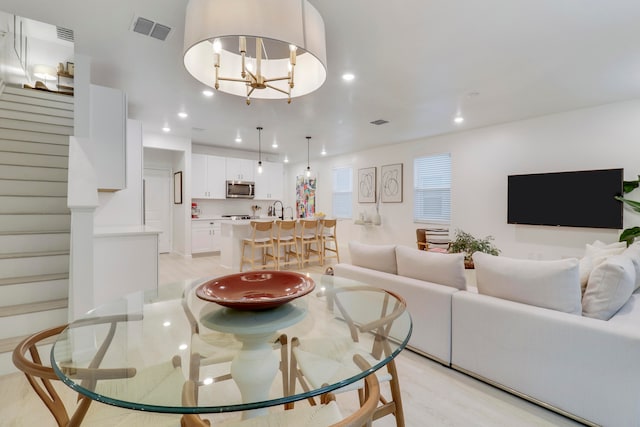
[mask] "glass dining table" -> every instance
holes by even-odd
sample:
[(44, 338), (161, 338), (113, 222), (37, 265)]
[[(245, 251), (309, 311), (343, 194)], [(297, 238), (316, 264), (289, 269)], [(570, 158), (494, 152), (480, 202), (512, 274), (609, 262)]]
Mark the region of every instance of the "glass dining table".
[[(106, 302), (72, 323), (59, 335), (51, 351), (51, 364), (58, 377), (69, 387), (93, 400), (133, 410), (180, 414), (215, 413), (242, 411), (244, 419), (266, 413), (269, 407), (286, 404), (320, 395), (355, 383), (390, 362), (404, 349), (412, 330), (411, 318), (402, 297), (367, 284), (328, 275), (305, 275), (316, 284), (312, 292), (275, 307), (262, 310), (238, 310), (205, 300), (196, 295), (197, 288), (212, 281), (213, 277), (161, 286), (158, 290), (133, 293), (116, 300)], [(334, 370), (323, 385), (302, 387), (296, 379), (297, 367), (291, 367), (293, 342), (303, 348), (307, 342), (325, 350), (323, 355), (314, 356), (321, 362), (323, 357), (332, 359), (328, 365)], [(182, 389), (188, 380), (195, 385), (195, 400), (185, 401)], [(354, 364), (352, 358), (338, 355), (364, 353), (369, 364), (364, 367)]]

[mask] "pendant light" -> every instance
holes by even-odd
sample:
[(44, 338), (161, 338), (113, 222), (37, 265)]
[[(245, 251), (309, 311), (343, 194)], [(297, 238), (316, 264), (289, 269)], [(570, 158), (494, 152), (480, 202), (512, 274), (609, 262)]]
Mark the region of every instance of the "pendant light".
[(259, 133), (259, 154), (258, 169), (258, 173), (261, 174), (262, 173), (262, 169), (261, 152), (261, 132), (263, 128), (259, 126), (255, 129), (257, 129)]
[(307, 161), (306, 176), (307, 178), (311, 177), (311, 170), (309, 161), (309, 157), (310, 141), (311, 137), (309, 136), (306, 137), (307, 141), (308, 148), (307, 153)]

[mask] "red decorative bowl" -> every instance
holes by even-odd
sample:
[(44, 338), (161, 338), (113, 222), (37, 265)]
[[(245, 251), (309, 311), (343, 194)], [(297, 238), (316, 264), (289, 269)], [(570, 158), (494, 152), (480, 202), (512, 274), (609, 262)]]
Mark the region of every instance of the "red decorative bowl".
[(205, 282), (196, 289), (196, 295), (203, 300), (216, 303), (227, 307), (239, 310), (263, 310), (277, 307), (311, 292), (315, 286), (314, 280), (300, 273), (277, 271), (259, 271), (240, 273), (224, 276)]

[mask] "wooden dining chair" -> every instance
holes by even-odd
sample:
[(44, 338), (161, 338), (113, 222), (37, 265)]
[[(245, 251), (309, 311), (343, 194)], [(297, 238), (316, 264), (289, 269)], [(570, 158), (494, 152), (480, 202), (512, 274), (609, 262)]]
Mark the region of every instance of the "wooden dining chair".
[[(29, 383), (52, 415), (58, 426), (72, 427), (80, 426), (83, 422), (87, 425), (114, 425), (122, 421), (125, 425), (148, 426), (175, 426), (180, 417), (176, 415), (160, 414), (151, 414), (143, 412), (124, 410), (97, 402), (92, 405), (92, 399), (78, 393), (77, 403), (74, 409), (68, 408), (56, 389), (52, 381), (60, 381), (52, 367), (43, 364), (39, 348), (50, 345), (53, 341), (69, 325), (65, 324), (44, 330), (31, 335), (20, 342), (13, 351), (12, 358), (14, 365), (24, 373)], [(88, 388), (92, 388), (99, 380), (108, 379), (112, 381), (134, 377), (138, 374), (134, 368), (98, 368), (112, 340), (115, 330), (115, 325), (120, 318), (113, 316), (105, 320), (112, 320), (109, 332), (88, 368), (74, 370), (74, 378), (82, 378)], [(171, 365), (179, 362), (179, 358), (171, 361)]]
[[(214, 424), (223, 427), (263, 427), (286, 426), (325, 427), (354, 427), (371, 426), (372, 418), (378, 404), (380, 396), (380, 389), (377, 377), (372, 373), (364, 378), (363, 399), (359, 409), (347, 416), (342, 414), (333, 394), (329, 393), (322, 396), (320, 405), (311, 406), (307, 405), (303, 406), (299, 405), (292, 409), (271, 412), (267, 415), (257, 417), (244, 420), (233, 420)], [(195, 395), (196, 384), (192, 381), (186, 381), (183, 390), (183, 406), (197, 406)], [(181, 427), (206, 427), (210, 426), (209, 420), (205, 420), (196, 414), (185, 414), (182, 419)], [(354, 361), (363, 371), (370, 367), (360, 355), (354, 355)]]
[(299, 252), (302, 257), (302, 267), (306, 263), (310, 263), (311, 255), (315, 255), (321, 265), (323, 264), (322, 247), (322, 241), (319, 232), (319, 221), (316, 219), (300, 219), (298, 229), (296, 232), (296, 241), (298, 245)]
[[(342, 338), (334, 337), (330, 340), (322, 339), (311, 339), (299, 340), (295, 337), (291, 340), (290, 381), (290, 390), (295, 390), (297, 382), (307, 391), (322, 384), (333, 382), (333, 377), (344, 378), (358, 373), (357, 367), (347, 363), (357, 354), (365, 358), (370, 365), (378, 364), (382, 357), (388, 357), (391, 353), (389, 342), (389, 335), (394, 322), (406, 309), (406, 301), (399, 295), (383, 289), (367, 286), (352, 286), (321, 291), (327, 296), (327, 303), (334, 306), (341, 322), (345, 322), (349, 329), (350, 335)], [(389, 398), (381, 394), (378, 405), (373, 415), (373, 421), (388, 415), (394, 415), (397, 427), (404, 427), (405, 423), (398, 374), (393, 357), (386, 365), (383, 373), (377, 373), (379, 383), (389, 383)], [(385, 293), (378, 318), (362, 324), (362, 319), (354, 319), (349, 310), (349, 297), (360, 299), (359, 291)], [(375, 336), (370, 353), (361, 354), (353, 343), (359, 342), (361, 334), (370, 334)], [(336, 391), (336, 393), (357, 390), (362, 403), (363, 400), (362, 383), (354, 383)]]
[[(277, 260), (275, 257), (275, 249), (273, 235), (273, 221), (250, 221), (251, 231), (251, 236), (242, 240), (241, 252), (240, 271), (242, 271), (244, 264), (248, 263), (253, 271), (255, 268), (255, 250), (258, 249), (261, 253), (261, 268), (267, 268), (267, 259), (270, 259), (272, 268), (278, 270)], [(250, 256), (246, 256), (245, 249), (250, 248)]]
[(285, 266), (293, 264), (300, 268), (302, 267), (302, 260), (300, 256), (300, 252), (296, 249), (298, 243), (295, 237), (296, 220), (276, 220), (276, 234), (274, 239), (276, 263), (279, 269)]
[[(321, 228), (320, 235), (322, 243), (322, 248), (323, 266), (325, 260), (328, 258), (336, 258), (338, 264), (340, 261), (337, 237), (337, 219), (321, 219), (320, 224)], [(333, 255), (327, 255), (327, 252), (335, 254)]]

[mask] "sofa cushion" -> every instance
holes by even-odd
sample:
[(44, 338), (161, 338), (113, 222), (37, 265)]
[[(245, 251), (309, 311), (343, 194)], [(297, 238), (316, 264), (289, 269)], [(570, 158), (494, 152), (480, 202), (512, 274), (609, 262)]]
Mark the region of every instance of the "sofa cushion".
[(630, 257), (625, 255), (616, 255), (610, 257), (605, 261), (595, 267), (589, 277), (587, 287), (582, 300), (583, 314), (585, 316), (605, 320), (609, 320), (627, 301), (635, 289), (636, 277), (635, 267)]
[(578, 260), (574, 258), (548, 261), (515, 259), (501, 256), (495, 256), (477, 252), (473, 256), (475, 267), (478, 293), (513, 301), (579, 315), (582, 313)]
[(636, 289), (640, 288), (640, 241), (629, 246), (623, 253), (624, 255), (628, 256), (631, 260), (633, 264), (636, 273), (635, 288)]
[(581, 290), (584, 295), (590, 273), (596, 266), (605, 261), (608, 257), (622, 253), (626, 248), (626, 242), (616, 242), (609, 244), (597, 240), (590, 244), (586, 244), (584, 256), (580, 260), (580, 266), (579, 264)]
[(371, 245), (358, 242), (350, 241), (349, 246), (350, 255), (352, 264), (361, 267), (389, 273), (393, 274), (397, 274), (397, 268), (395, 251), (396, 245)]
[(463, 290), (466, 288), (466, 283), (464, 267), (464, 254), (450, 254), (422, 251), (417, 249), (404, 246), (397, 246), (396, 251), (397, 271), (398, 275), (448, 286)]

